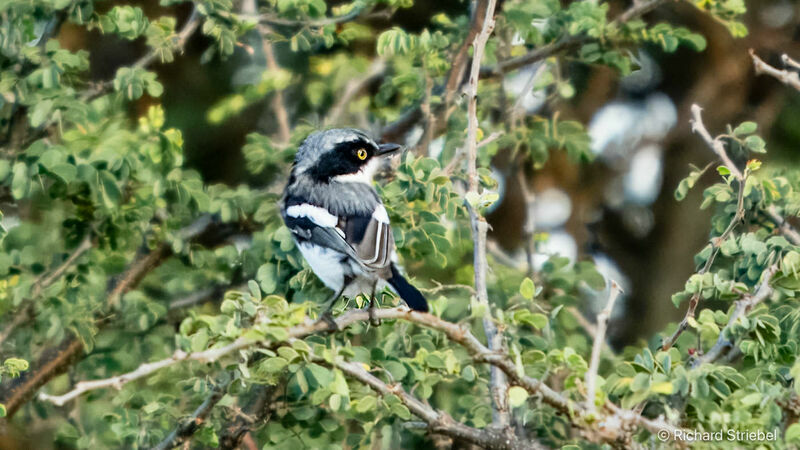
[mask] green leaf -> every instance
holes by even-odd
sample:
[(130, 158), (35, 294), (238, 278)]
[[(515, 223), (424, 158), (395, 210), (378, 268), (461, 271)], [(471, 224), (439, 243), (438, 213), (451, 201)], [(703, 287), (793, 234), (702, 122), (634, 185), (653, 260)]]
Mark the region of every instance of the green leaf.
[(743, 136), (751, 134), (757, 131), (757, 125), (755, 122), (747, 121), (742, 123), (734, 129), (733, 134), (736, 136)]
[(526, 277), (521, 284), (519, 290), (520, 293), (525, 299), (530, 300), (534, 297), (535, 291), (535, 287), (534, 283), (530, 278)]
[(62, 179), (66, 183), (68, 184), (76, 180), (78, 173), (77, 167), (71, 164), (63, 163), (65, 164), (57, 164), (49, 169), (52, 173)]
[(522, 406), (526, 401), (529, 395), (529, 393), (523, 388), (518, 386), (514, 386), (508, 389), (509, 405), (514, 408)]
[(668, 381), (663, 381), (665, 382), (660, 382), (652, 384), (649, 389), (653, 393), (665, 395), (671, 395), (673, 392), (673, 384)]
[(359, 413), (365, 413), (371, 411), (375, 409), (377, 405), (377, 399), (373, 396), (365, 396), (359, 400), (356, 406), (356, 411)]
[(631, 383), (631, 391), (636, 392), (647, 390), (650, 386), (650, 375), (646, 373), (640, 373), (636, 375)]
[(761, 137), (753, 135), (755, 136), (750, 136), (746, 138), (744, 143), (747, 148), (751, 151), (755, 153), (766, 153), (765, 149), (766, 145), (765, 141)]
[(787, 428), (785, 434), (784, 439), (786, 443), (796, 444), (800, 444), (800, 423), (794, 423)]
[(13, 167), (13, 175), (11, 187), (12, 196), (16, 199), (20, 199), (26, 196), (28, 193), (30, 185), (30, 179), (28, 175), (28, 168), (26, 164), (22, 162), (16, 162)]

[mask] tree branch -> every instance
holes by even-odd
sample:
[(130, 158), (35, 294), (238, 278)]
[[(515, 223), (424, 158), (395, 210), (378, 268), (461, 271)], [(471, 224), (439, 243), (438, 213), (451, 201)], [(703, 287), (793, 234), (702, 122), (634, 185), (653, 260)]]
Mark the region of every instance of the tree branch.
[[(480, 78), (498, 78), (511, 71), (545, 59), (556, 54), (579, 47), (580, 45), (596, 40), (585, 36), (567, 38), (559, 42), (550, 43), (521, 56), (500, 62), (495, 66), (481, 68), (479, 74)], [(467, 51), (469, 46), (474, 41), (470, 39), (471, 31), (462, 46), (453, 58), (453, 64), (444, 87), (445, 103), (445, 117), (452, 108), (451, 104), (455, 94), (459, 93), (463, 82), (462, 71), (468, 55)], [(410, 108), (399, 119), (385, 126), (381, 132), (382, 138), (387, 141), (402, 142), (406, 132), (414, 127), (418, 122), (424, 118), (421, 107), (418, 105)], [(639, 17), (666, 2), (668, 0), (650, 0), (636, 3), (610, 23), (618, 25)], [(480, 13), (484, 8), (479, 7), (483, 2), (479, 1), (477, 10), (473, 17), (480, 18)], [(447, 121), (439, 119), (437, 124), (443, 124)], [(471, 30), (475, 28), (475, 23), (473, 19)]]
[[(691, 109), (693, 117), (691, 121), (693, 131), (700, 135), (709, 147), (719, 158), (737, 181), (739, 186), (737, 200), (737, 209), (729, 224), (721, 235), (711, 239), (712, 252), (701, 269), (697, 273), (702, 275), (710, 270), (722, 244), (730, 235), (737, 225), (741, 223), (745, 216), (744, 205), (744, 190), (746, 182), (746, 176), (738, 168), (729, 157), (722, 142), (719, 138), (713, 138), (704, 125), (701, 114), (702, 110), (698, 105), (694, 104)], [(662, 342), (662, 350), (666, 351), (673, 346), (682, 333), (688, 328), (690, 319), (693, 319), (702, 294), (698, 292), (692, 295), (685, 315), (674, 333)]]
[(112, 387), (118, 390), (128, 383), (148, 376), (164, 368), (170, 367), (184, 361), (192, 360), (209, 363), (238, 350), (248, 347), (253, 343), (245, 339), (240, 338), (225, 346), (214, 348), (199, 352), (187, 353), (181, 350), (176, 350), (171, 357), (155, 362), (142, 364), (135, 370), (125, 374), (105, 379), (90, 381), (83, 381), (76, 384), (75, 388), (63, 395), (56, 396), (47, 394), (42, 391), (39, 395), (39, 400), (51, 402), (59, 407), (87, 392), (99, 389)]
[(620, 287), (615, 281), (611, 280), (610, 292), (605, 308), (598, 314), (597, 321), (596, 332), (593, 343), (590, 361), (589, 368), (585, 376), (585, 381), (587, 388), (587, 406), (590, 412), (595, 410), (595, 402), (596, 384), (601, 352), (605, 342), (605, 335), (608, 323), (615, 303), (621, 291)]
[[(766, 63), (756, 55), (753, 49), (749, 50), (756, 74), (767, 74), (777, 79), (783, 83), (800, 91), (800, 76), (798, 73), (775, 68)], [(776, 224), (783, 235), (795, 245), (800, 245), (800, 233), (791, 226), (777, 211), (774, 205), (770, 205), (766, 212), (768, 217)], [(796, 69), (800, 69), (800, 63), (794, 60), (784, 53), (781, 58), (785, 65)]]

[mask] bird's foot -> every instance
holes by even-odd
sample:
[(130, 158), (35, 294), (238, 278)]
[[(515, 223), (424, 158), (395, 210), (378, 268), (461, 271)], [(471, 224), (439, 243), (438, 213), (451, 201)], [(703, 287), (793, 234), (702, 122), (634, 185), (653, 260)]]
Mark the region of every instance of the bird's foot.
[(331, 333), (341, 330), (338, 325), (333, 316), (331, 311), (327, 311), (321, 315), (317, 322), (317, 323), (324, 322), (327, 326), (327, 331)]
[(368, 312), (370, 323), (373, 326), (377, 327), (381, 325), (382, 323), (381, 319), (380, 319), (375, 316), (377, 309), (377, 308), (374, 301), (371, 301), (368, 307)]

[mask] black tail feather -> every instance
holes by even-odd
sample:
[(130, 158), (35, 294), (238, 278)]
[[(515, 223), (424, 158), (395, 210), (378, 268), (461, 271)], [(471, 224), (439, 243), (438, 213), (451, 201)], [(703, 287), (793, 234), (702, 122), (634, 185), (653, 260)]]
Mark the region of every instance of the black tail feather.
[(391, 266), (391, 271), (392, 277), (387, 280), (388, 282), (400, 296), (408, 305), (412, 309), (418, 311), (425, 312), (429, 312), (428, 303), (419, 290), (409, 283), (399, 272), (394, 263)]

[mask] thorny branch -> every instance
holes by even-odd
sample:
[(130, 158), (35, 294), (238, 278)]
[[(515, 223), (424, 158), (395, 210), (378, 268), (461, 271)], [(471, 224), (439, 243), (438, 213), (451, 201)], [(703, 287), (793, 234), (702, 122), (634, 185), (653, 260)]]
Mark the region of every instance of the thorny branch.
[(605, 342), (605, 336), (608, 323), (615, 303), (621, 291), (620, 287), (615, 281), (611, 280), (609, 296), (605, 308), (598, 314), (597, 321), (596, 332), (593, 343), (590, 361), (589, 368), (585, 376), (585, 381), (587, 388), (587, 406), (589, 411), (595, 411), (595, 402), (596, 384), (600, 360), (600, 356)]
[[(495, 23), (494, 14), (497, 0), (489, 0), (481, 29), (473, 41), (473, 58), (466, 93), (468, 104), (467, 116), (468, 122), (466, 141), (467, 152), (467, 176), (469, 193), (479, 194), (479, 188), (477, 168), (478, 150), (477, 133), (478, 129), (477, 106), (478, 83), (480, 74), (480, 65), (487, 41), (494, 30)], [(483, 320), (483, 326), (490, 351), (502, 351), (504, 345), (502, 332), (495, 325), (488, 298), (487, 284), (488, 262), (486, 255), (486, 240), (488, 224), (474, 207), (469, 207), (473, 239), (474, 284), (478, 303), (485, 306), (487, 312)], [(510, 414), (508, 402), (508, 382), (504, 373), (498, 367), (492, 367), (490, 373), (490, 389), (492, 404), (493, 424), (507, 434), (512, 436)]]
[[(519, 386), (538, 397), (545, 403), (567, 415), (576, 427), (591, 428), (592, 422), (582, 420), (588, 411), (583, 403), (577, 403), (546, 385), (542, 381), (519, 372), (516, 365), (506, 353), (491, 350), (473, 335), (467, 327), (444, 320), (431, 314), (413, 311), (404, 306), (390, 309), (377, 309), (374, 313), (375, 318), (385, 320), (400, 319), (444, 333), (451, 341), (464, 347), (475, 361), (485, 363), (502, 370), (512, 385)], [(131, 381), (142, 378), (160, 370), (188, 360), (203, 361), (215, 361), (255, 346), (272, 347), (281, 342), (251, 340), (240, 338), (226, 345), (194, 353), (178, 352), (166, 359), (143, 364), (132, 372), (105, 379), (78, 383), (73, 390), (61, 395), (40, 394), (40, 399), (61, 405), (89, 391), (105, 388), (118, 388)], [(604, 409), (612, 412), (605, 418), (618, 417), (653, 432), (663, 429), (676, 429), (662, 420), (647, 419), (632, 411), (623, 410), (611, 404), (605, 404)], [(287, 342), (330, 330), (327, 323), (306, 319), (305, 322), (287, 329)], [(334, 319), (339, 330), (343, 330), (356, 323), (364, 323), (370, 320), (369, 312), (364, 310), (351, 310)], [(620, 429), (604, 429), (604, 435), (614, 438), (624, 435), (627, 431)], [(428, 409), (419, 413), (428, 414)], [(609, 419), (606, 424), (615, 422)]]
[[(777, 79), (783, 83), (800, 91), (800, 75), (796, 72), (778, 69), (766, 63), (758, 57), (751, 48), (750, 53), (756, 74), (767, 74)], [(781, 233), (791, 242), (796, 245), (800, 245), (800, 233), (789, 224), (786, 221), (777, 211), (774, 205), (770, 205), (766, 212), (770, 220), (777, 224)], [(800, 63), (792, 59), (788, 55), (784, 54), (781, 58), (784, 64), (795, 69), (800, 69)]]

